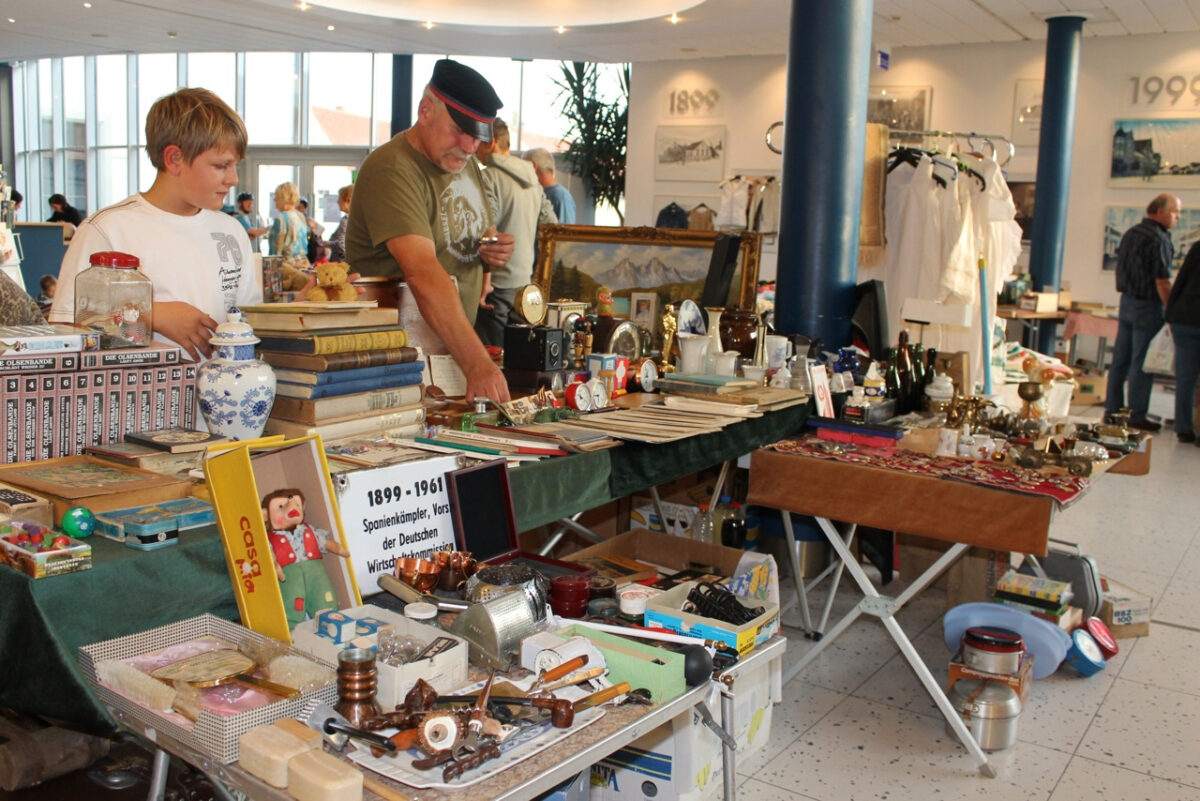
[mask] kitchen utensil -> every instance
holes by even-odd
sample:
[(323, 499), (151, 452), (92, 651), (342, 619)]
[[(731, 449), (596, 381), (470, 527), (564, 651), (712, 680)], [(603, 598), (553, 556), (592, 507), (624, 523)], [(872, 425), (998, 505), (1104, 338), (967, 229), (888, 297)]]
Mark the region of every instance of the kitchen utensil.
[(256, 677), (250, 673), (255, 667), (254, 660), (238, 651), (230, 649), (219, 649), (198, 654), (161, 667), (150, 673), (153, 677), (164, 681), (183, 682), (196, 687), (212, 687), (229, 683), (238, 683), (288, 698), (299, 698), (300, 690)]
[(985, 602), (974, 602), (957, 606), (949, 610), (943, 618), (944, 635), (947, 648), (952, 652), (958, 649), (963, 634), (968, 627), (999, 628), (1015, 632), (1021, 636), (1028, 650), (1034, 655), (1033, 678), (1038, 680), (1054, 673), (1064, 658), (1071, 643), (1069, 634), (1053, 624), (1029, 614), (1000, 604)]
[(622, 682), (596, 692), (574, 703), (573, 711), (577, 713), (606, 702), (620, 695), (630, 692), (632, 686), (627, 682)]
[(394, 571), (396, 576), (420, 592), (428, 592), (437, 584), (441, 570), (437, 564), (431, 561), (418, 558), (409, 557), (396, 560)]
[(972, 627), (965, 631), (962, 638), (962, 660), (965, 665), (984, 672), (996, 674), (1018, 674), (1026, 646), (1020, 636), (1010, 631), (981, 627)]
[[(960, 715), (972, 736), (984, 751), (994, 751), (1009, 748), (1016, 742), (1019, 717), (1022, 710), (1020, 699), (1016, 691), (1001, 681), (960, 679), (949, 690), (948, 699)], [(944, 728), (952, 737), (958, 738), (948, 722)]]

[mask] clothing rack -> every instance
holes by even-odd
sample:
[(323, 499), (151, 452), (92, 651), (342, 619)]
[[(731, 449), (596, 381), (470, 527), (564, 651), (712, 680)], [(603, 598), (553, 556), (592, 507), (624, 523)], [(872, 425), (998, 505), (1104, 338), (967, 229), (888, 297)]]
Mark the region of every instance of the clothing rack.
[(995, 158), (999, 151), (994, 140), (1001, 142), (1006, 147), (1007, 155), (1000, 164), (1001, 168), (1007, 166), (1015, 155), (1015, 146), (1007, 136), (996, 134), (983, 134), (976, 132), (963, 132), (936, 130), (915, 130), (889, 129), (889, 139), (897, 139), (908, 137), (919, 136), (923, 138), (953, 138), (957, 143), (960, 138), (966, 140), (967, 147), (972, 150), (977, 150), (975, 140), (982, 140), (991, 150), (991, 157)]

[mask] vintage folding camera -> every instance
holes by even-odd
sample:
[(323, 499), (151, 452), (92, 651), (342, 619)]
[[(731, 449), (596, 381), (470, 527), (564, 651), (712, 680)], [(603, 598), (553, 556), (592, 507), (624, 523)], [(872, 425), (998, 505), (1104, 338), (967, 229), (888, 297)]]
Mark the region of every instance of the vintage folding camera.
[(506, 368), (535, 371), (550, 371), (563, 369), (566, 363), (567, 349), (566, 333), (563, 329), (549, 326), (511, 325), (505, 327), (504, 340), (504, 364)]

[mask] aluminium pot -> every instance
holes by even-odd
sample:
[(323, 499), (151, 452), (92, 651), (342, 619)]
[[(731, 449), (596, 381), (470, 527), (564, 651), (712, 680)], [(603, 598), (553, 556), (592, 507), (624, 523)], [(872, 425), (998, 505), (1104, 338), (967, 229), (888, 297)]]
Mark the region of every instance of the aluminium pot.
[(961, 642), (961, 659), (964, 664), (976, 670), (992, 674), (1015, 675), (1019, 673), (1026, 650), (1023, 640), (1018, 634), (1007, 630), (987, 627), (969, 627), (964, 632)]
[[(1020, 698), (1014, 689), (1001, 681), (960, 679), (948, 691), (948, 699), (982, 750), (994, 751), (1007, 749), (1016, 743), (1019, 717), (1022, 709)], [(952, 736), (956, 736), (948, 722), (945, 730)]]

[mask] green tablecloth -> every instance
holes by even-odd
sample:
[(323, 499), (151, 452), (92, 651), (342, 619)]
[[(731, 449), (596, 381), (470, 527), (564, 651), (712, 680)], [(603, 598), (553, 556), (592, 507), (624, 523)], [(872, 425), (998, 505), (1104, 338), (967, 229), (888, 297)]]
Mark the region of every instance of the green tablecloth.
[[(235, 621), (238, 614), (217, 528), (210, 526), (181, 533), (179, 545), (146, 552), (93, 536), (93, 567), (86, 571), (36, 580), (3, 565), (0, 571), (0, 706), (60, 719), (98, 730), (113, 726), (77, 668), (76, 648), (207, 613)], [(526, 464), (510, 473), (519, 531), (524, 531), (736, 457), (799, 430), (806, 416), (805, 407), (795, 407), (729, 426), (720, 432), (660, 446), (627, 444), (623, 447)]]

